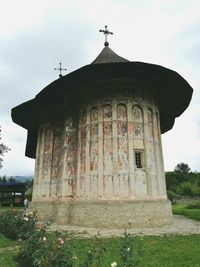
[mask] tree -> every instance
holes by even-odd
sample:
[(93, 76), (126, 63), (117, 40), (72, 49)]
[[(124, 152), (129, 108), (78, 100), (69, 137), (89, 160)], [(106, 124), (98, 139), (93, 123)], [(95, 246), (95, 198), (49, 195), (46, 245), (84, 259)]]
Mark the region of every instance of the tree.
[(25, 182), (26, 191), (26, 195), (29, 201), (33, 200), (32, 199), (32, 195), (33, 185), (33, 178), (32, 180), (28, 180), (28, 178)]
[(174, 169), (175, 172), (188, 173), (190, 172), (190, 168), (188, 164), (182, 163), (181, 163), (177, 164), (177, 165)]
[[(3, 167), (2, 162), (3, 162), (3, 158), (4, 154), (8, 152), (10, 150), (5, 144), (1, 143), (0, 144), (0, 168), (2, 168)], [(0, 128), (0, 141), (1, 139), (1, 126)]]
[(7, 182), (6, 176), (4, 175), (2, 179), (2, 182), (5, 183)]
[(9, 179), (9, 182), (15, 182), (15, 178), (12, 177), (12, 175)]

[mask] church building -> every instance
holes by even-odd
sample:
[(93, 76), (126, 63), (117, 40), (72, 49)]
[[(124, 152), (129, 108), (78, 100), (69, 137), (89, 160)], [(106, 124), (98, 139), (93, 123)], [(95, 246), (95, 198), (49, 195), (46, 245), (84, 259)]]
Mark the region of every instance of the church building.
[(184, 78), (174, 71), (158, 65), (140, 62), (132, 62), (116, 54), (108, 45), (107, 35), (112, 33), (105, 27), (104, 33), (106, 38), (103, 50), (92, 63), (63, 76), (48, 85), (32, 99), (12, 109), (12, 118), (14, 122), (27, 129), (26, 157), (35, 158), (35, 167), (33, 197), (31, 206), (37, 209), (40, 220), (66, 225), (76, 225), (88, 227), (123, 228), (143, 226), (165, 225), (172, 222), (171, 202), (167, 199), (162, 148), (161, 135), (172, 128), (176, 117), (180, 116), (189, 105), (193, 90)]

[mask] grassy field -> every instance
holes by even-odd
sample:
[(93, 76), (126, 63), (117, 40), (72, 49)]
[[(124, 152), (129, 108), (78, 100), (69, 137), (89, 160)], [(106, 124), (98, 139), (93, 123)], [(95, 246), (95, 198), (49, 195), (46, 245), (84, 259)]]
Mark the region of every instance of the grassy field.
[(10, 211), (14, 209), (16, 210), (20, 210), (19, 211), (23, 209), (23, 207), (0, 207), (0, 213), (7, 211)]
[[(165, 236), (161, 237), (157, 236), (142, 237), (138, 238), (141, 244), (142, 252), (141, 261), (138, 266), (143, 267), (200, 267), (200, 235), (191, 235), (189, 236)], [(15, 267), (17, 266), (11, 257), (17, 254), (17, 243), (10, 241), (6, 239), (0, 234), (0, 266), (5, 267)], [(103, 239), (103, 243), (105, 247), (106, 251), (102, 258), (102, 267), (109, 267), (112, 261), (119, 262), (119, 252), (120, 238), (111, 238), (107, 239)], [(81, 258), (91, 247), (91, 240), (87, 239), (76, 240), (71, 241), (75, 249), (77, 258)]]
[[(145, 237), (139, 237), (141, 244), (142, 254), (140, 264), (137, 266), (144, 267), (191, 267), (195, 267), (200, 266), (200, 235), (194, 235), (190, 236), (169, 236), (159, 237), (155, 236)], [(111, 239), (104, 239), (104, 243), (106, 248), (106, 252), (102, 260), (102, 266), (106, 267), (110, 265), (113, 261), (119, 262), (119, 252), (120, 238), (113, 238)], [(87, 250), (89, 247), (89, 240), (80, 240), (76, 245), (77, 252), (80, 256), (80, 251)]]
[(188, 210), (187, 205), (179, 204), (174, 204), (176, 205), (172, 205), (172, 208), (173, 214), (182, 215), (183, 215), (195, 220), (200, 220), (200, 209), (189, 209)]
[(17, 266), (13, 259), (11, 258), (16, 255), (17, 255), (17, 247), (18, 243), (15, 241), (11, 241), (6, 238), (2, 235), (0, 233), (0, 266), (3, 267), (15, 267)]

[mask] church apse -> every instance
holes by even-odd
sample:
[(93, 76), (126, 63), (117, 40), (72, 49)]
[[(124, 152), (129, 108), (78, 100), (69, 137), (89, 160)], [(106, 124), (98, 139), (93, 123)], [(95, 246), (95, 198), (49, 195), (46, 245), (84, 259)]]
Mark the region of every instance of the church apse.
[(78, 122), (73, 118), (64, 119), (62, 123), (43, 124), (39, 130), (33, 201), (35, 199), (97, 199), (109, 200), (120, 199), (150, 199), (155, 197), (166, 198), (166, 192), (161, 190), (163, 188), (164, 174), (163, 166), (159, 160), (162, 155), (161, 150), (160, 132), (158, 120), (159, 111), (155, 103), (150, 103), (149, 98), (145, 99), (139, 98), (139, 101), (131, 97), (115, 97), (114, 99), (93, 101), (94, 103), (81, 108), (79, 114)]
[(26, 156), (35, 158), (35, 168), (32, 207), (37, 209), (41, 221), (49, 221), (59, 224), (67, 224), (91, 227), (123, 228), (159, 225), (165, 225), (172, 222), (171, 202), (167, 199), (162, 148), (161, 135), (172, 128), (176, 117), (180, 116), (189, 105), (193, 91), (189, 84), (177, 73), (161, 66), (140, 62), (131, 62), (117, 55), (109, 46), (106, 35), (111, 34), (105, 26), (105, 30), (101, 30), (105, 35), (105, 47), (92, 63), (64, 76), (61, 75), (62, 70), (60, 62), (60, 78), (48, 85), (32, 99), (12, 109), (12, 117), (13, 121), (28, 130), (26, 150)]

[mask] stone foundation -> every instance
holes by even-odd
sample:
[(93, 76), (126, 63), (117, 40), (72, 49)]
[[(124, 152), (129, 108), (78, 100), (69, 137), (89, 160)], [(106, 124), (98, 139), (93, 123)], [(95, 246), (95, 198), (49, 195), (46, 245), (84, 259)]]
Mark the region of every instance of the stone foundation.
[(100, 201), (74, 200), (72, 201), (50, 201), (35, 201), (31, 203), (31, 208), (36, 208), (38, 212), (40, 220), (44, 222), (50, 221), (59, 225), (74, 225), (86, 227), (109, 228), (123, 228), (142, 227), (146, 227), (166, 225), (172, 223), (172, 217), (171, 204), (169, 200), (132, 200), (120, 201), (116, 200), (108, 201)]

